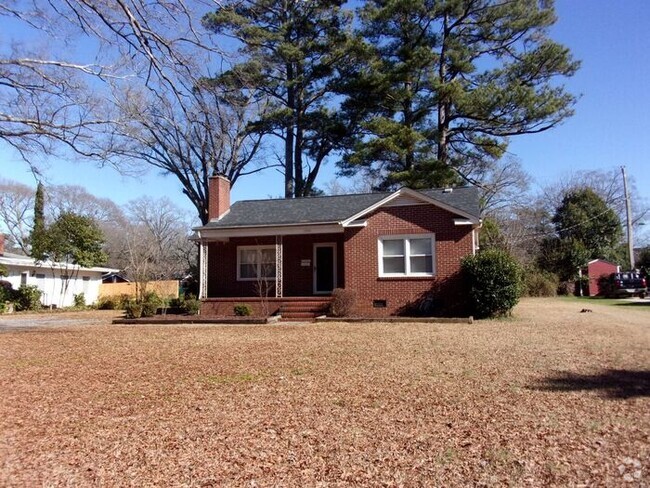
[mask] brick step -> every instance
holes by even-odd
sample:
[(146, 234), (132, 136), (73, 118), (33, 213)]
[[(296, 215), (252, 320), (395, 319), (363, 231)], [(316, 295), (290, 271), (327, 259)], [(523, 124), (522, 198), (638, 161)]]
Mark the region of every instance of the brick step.
[(312, 312), (316, 313), (317, 312), (321, 313), (327, 311), (327, 305), (318, 306), (298, 305), (294, 305), (290, 306), (283, 306), (280, 310), (282, 314), (286, 313), (303, 312)]
[(303, 320), (307, 319), (312, 320), (317, 316), (322, 314), (319, 313), (309, 312), (287, 312), (289, 313), (281, 312), (282, 320)]
[(332, 302), (329, 300), (302, 300), (300, 301), (288, 301), (283, 303), (283, 306), (302, 306), (306, 305), (313, 306), (325, 306), (330, 304)]

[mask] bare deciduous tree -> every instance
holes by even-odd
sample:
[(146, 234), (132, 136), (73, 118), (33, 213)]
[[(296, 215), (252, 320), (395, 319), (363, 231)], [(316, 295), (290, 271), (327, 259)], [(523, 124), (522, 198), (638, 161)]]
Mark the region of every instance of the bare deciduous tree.
[(200, 80), (181, 105), (168, 91), (154, 94), (135, 90), (128, 91), (117, 101), (121, 119), (115, 126), (114, 136), (105, 152), (111, 159), (154, 167), (177, 178), (185, 194), (196, 208), (198, 216), (203, 223), (208, 222), (208, 195), (209, 177), (218, 174), (226, 176), (234, 184), (239, 177), (266, 169), (269, 165), (260, 161), (263, 134), (251, 130), (250, 123), (267, 109), (268, 103), (241, 89), (233, 93), (223, 88), (205, 85)]
[[(48, 46), (35, 50), (32, 42), (18, 42), (7, 52), (0, 51), (0, 138), (17, 149), (27, 161), (33, 153), (48, 154), (62, 147), (103, 164), (113, 164), (121, 170), (152, 167), (177, 178), (203, 223), (207, 221), (207, 189), (209, 176), (223, 174), (234, 184), (238, 177), (261, 170), (262, 166), (252, 166), (260, 147), (262, 133), (250, 131), (249, 123), (260, 116), (268, 105), (257, 92), (247, 90), (242, 80), (226, 80), (227, 86), (216, 86), (212, 75), (228, 63), (228, 56), (218, 48), (200, 23), (202, 16), (216, 6), (214, 0), (170, 0), (99, 2), (87, 0), (36, 0), (21, 2), (13, 0), (0, 6), (0, 18), (14, 23), (33, 34), (30, 39), (47, 39)], [(85, 42), (86, 49), (69, 49), (80, 38)]]
[(29, 254), (29, 238), (33, 224), (33, 212), (34, 206), (35, 190), (27, 185), (22, 184), (11, 180), (0, 180), (0, 219), (9, 235), (10, 238), (16, 247), (25, 254)]
[(196, 262), (196, 246), (188, 240), (188, 231), (190, 225), (180, 209), (166, 198), (155, 200), (148, 197), (142, 197), (127, 204), (128, 225), (123, 229), (123, 252), (120, 267), (126, 271), (127, 275), (139, 284), (138, 294), (141, 299), (146, 291), (147, 283), (154, 280), (177, 279), (186, 274), (189, 266)]
[(481, 193), (481, 210), (484, 215), (490, 215), (507, 212), (527, 205), (530, 199), (529, 195), (530, 177), (523, 169), (519, 160), (513, 157), (506, 157), (500, 160), (473, 169), (467, 176), (478, 185)]
[(108, 198), (101, 198), (91, 194), (84, 188), (78, 185), (51, 185), (46, 188), (46, 218), (49, 222), (55, 219), (62, 213), (72, 212), (92, 218), (97, 223), (107, 223), (122, 224), (125, 220), (124, 214), (117, 204)]

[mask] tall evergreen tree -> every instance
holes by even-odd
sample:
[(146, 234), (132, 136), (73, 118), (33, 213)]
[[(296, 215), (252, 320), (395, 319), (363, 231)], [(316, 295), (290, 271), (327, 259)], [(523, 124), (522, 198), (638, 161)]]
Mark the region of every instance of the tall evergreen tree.
[(44, 235), (44, 254), (53, 261), (79, 267), (90, 267), (102, 265), (107, 261), (107, 254), (103, 251), (104, 239), (102, 231), (92, 218), (75, 214), (71, 212), (64, 212), (49, 226)]
[(545, 239), (542, 243), (540, 256), (538, 262), (541, 268), (556, 273), (563, 280), (573, 279), (579, 268), (585, 266), (590, 259), (604, 258), (616, 262), (620, 256), (620, 245), (622, 234), (621, 223), (615, 211), (607, 205), (605, 201), (589, 188), (583, 188), (570, 191), (565, 195), (561, 203), (557, 208), (552, 221), (555, 228), (555, 236)]
[(622, 235), (621, 223), (615, 211), (607, 205), (605, 201), (590, 188), (584, 188), (569, 192), (565, 195), (552, 220), (559, 238), (563, 240), (571, 239), (582, 243), (589, 251), (592, 258), (607, 258), (620, 243)]
[(478, 167), (491, 164), (504, 154), (511, 136), (540, 132), (553, 127), (572, 114), (575, 98), (554, 81), (558, 78), (573, 75), (578, 66), (566, 48), (549, 39), (546, 30), (556, 21), (551, 0), (369, 0), (360, 10), (360, 35), (366, 42), (364, 63), (345, 88), (348, 98), (345, 106), (351, 119), (360, 121), (354, 142), (340, 164), (342, 174), (349, 176), (359, 171), (380, 175), (386, 188), (405, 184), (414, 187), (437, 186), (458, 182)]
[(346, 132), (343, 122), (332, 108), (334, 87), (337, 70), (347, 63), (351, 15), (340, 8), (345, 2), (341, 0), (314, 0), (306, 1), (284, 0), (225, 1), (222, 7), (204, 17), (204, 25), (216, 33), (236, 39), (241, 45), (240, 53), (245, 59), (219, 78), (228, 85), (234, 80), (249, 88), (262, 91), (274, 101), (276, 107), (255, 123), (261, 132), (273, 134), (282, 140), (284, 146), (285, 198), (311, 195), (315, 190), (315, 180), (325, 159), (340, 143)]
[[(78, 278), (80, 267), (92, 267), (104, 264), (109, 256), (103, 251), (104, 237), (96, 222), (92, 218), (83, 216), (70, 212), (64, 212), (44, 231), (42, 239), (42, 246), (40, 254), (32, 256), (38, 259), (43, 260), (48, 259), (53, 277), (60, 275), (62, 282), (59, 305), (62, 306), (70, 284)], [(56, 287), (53, 279), (53, 294)]]
[(38, 259), (43, 258), (45, 243), (45, 224), (44, 207), (45, 201), (43, 185), (39, 180), (36, 191), (34, 205), (34, 223), (30, 238), (31, 248), (31, 256)]

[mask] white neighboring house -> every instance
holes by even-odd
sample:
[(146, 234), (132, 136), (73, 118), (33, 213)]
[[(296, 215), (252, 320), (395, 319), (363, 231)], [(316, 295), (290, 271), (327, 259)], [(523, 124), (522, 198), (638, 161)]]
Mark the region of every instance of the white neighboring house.
[[(74, 304), (74, 294), (84, 293), (86, 304), (90, 305), (97, 301), (103, 273), (117, 272), (120, 270), (109, 268), (99, 267), (85, 268), (75, 265), (63, 263), (40, 262), (30, 257), (4, 252), (4, 242), (0, 242), (0, 263), (7, 268), (8, 276), (0, 279), (9, 281), (15, 290), (22, 284), (37, 286), (42, 293), (41, 302), (44, 306), (68, 307)], [(68, 288), (64, 296), (62, 292), (66, 276), (69, 276)], [(1, 236), (0, 241), (5, 241)]]

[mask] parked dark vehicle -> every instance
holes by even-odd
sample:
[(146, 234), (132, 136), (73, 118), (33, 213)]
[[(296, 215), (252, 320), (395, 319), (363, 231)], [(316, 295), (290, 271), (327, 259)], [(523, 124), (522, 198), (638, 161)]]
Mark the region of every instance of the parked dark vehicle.
[(623, 272), (619, 273), (612, 273), (608, 279), (607, 296), (612, 297), (637, 296), (641, 298), (645, 298), (647, 294), (647, 283), (645, 278), (639, 272)]

